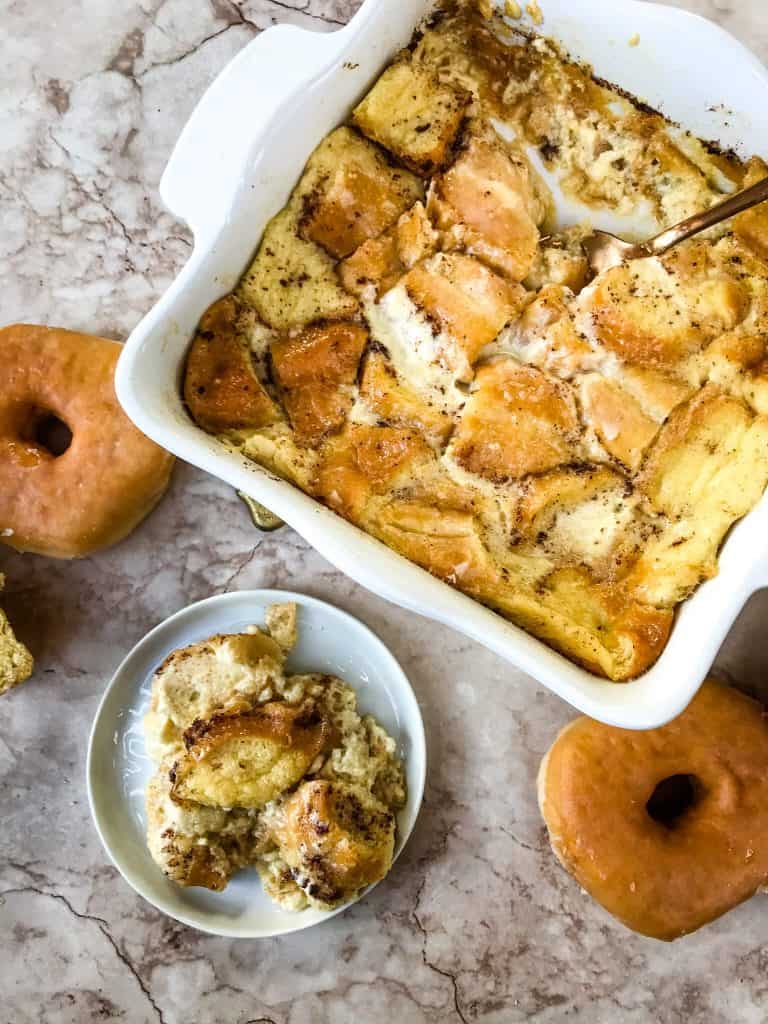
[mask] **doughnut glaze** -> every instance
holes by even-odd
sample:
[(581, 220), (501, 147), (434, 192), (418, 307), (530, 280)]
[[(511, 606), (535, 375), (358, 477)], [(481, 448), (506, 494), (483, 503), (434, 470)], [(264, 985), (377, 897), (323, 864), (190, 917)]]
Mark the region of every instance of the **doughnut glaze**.
[(539, 777), (539, 802), (555, 855), (585, 890), (613, 915), (637, 933), (668, 941), (692, 932), (752, 896), (768, 880), (768, 720), (762, 705), (737, 691), (710, 679), (682, 714), (666, 726), (645, 732), (617, 729), (581, 716), (562, 730), (542, 762)]
[(169, 480), (174, 458), (143, 435), (122, 411), (113, 388), (114, 370), (122, 346), (113, 341), (56, 328), (19, 324), (0, 329), (0, 540), (18, 550), (62, 558), (81, 557), (121, 540), (144, 518), (160, 499)]

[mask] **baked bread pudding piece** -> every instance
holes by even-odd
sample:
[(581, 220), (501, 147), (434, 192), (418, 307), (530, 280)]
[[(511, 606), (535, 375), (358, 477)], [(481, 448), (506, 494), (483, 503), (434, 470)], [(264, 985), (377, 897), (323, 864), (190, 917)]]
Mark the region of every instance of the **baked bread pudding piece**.
[[(33, 669), (33, 660), (31, 654), (23, 644), (16, 639), (12, 628), (4, 612), (0, 608), (0, 695), (29, 678)], [(0, 573), (0, 591), (4, 588), (5, 577)]]
[[(768, 480), (768, 221), (760, 207), (662, 257), (633, 261), (591, 279), (581, 245), (591, 210), (609, 209), (649, 226), (669, 224), (768, 174), (758, 157), (745, 164), (694, 139), (572, 62), (547, 40), (525, 38), (500, 16), (484, 17), (472, 3), (453, 2), (437, 13), (377, 81), (350, 116), (312, 155), (284, 210), (271, 221), (236, 291), (207, 313), (191, 346), (186, 373), (187, 406), (198, 423), (430, 572), (502, 614), (588, 669), (611, 680), (627, 680), (650, 668), (666, 644), (677, 605), (717, 571), (718, 552), (728, 529), (760, 500)], [(585, 223), (560, 223), (541, 169), (554, 176), (568, 201), (581, 202)]]
[(359, 715), (354, 690), (337, 678), (318, 674), (286, 675), (285, 660), (297, 638), (296, 605), (284, 604), (267, 608), (265, 631), (252, 626), (248, 633), (216, 636), (172, 653), (154, 675), (150, 708), (145, 719), (147, 750), (158, 765), (146, 791), (148, 848), (154, 860), (176, 884), (222, 890), (236, 871), (248, 866), (258, 869), (267, 893), (285, 909), (299, 910), (309, 905), (328, 910), (355, 897), (366, 886), (385, 877), (393, 860), (397, 811), (405, 805), (404, 771), (393, 740), (372, 717)]

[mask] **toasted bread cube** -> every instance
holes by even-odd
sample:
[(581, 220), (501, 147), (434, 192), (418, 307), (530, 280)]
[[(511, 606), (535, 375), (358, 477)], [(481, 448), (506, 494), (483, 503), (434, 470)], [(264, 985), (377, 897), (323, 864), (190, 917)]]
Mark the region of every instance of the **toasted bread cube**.
[(362, 244), (353, 254), (339, 264), (339, 276), (345, 288), (351, 293), (364, 300), (371, 296), (380, 297), (397, 283), (405, 271), (398, 252), (397, 239), (394, 232), (387, 232), (377, 238), (370, 239)]
[(569, 386), (532, 367), (524, 366), (512, 360), (502, 360), (480, 368), (475, 379), (475, 386), (450, 445), (449, 450), (456, 462), (468, 471), (498, 483), (514, 480), (531, 473), (540, 473), (577, 458), (579, 424), (574, 395)]
[(303, 195), (303, 206), (299, 224), (299, 232), (303, 238), (315, 242), (337, 259), (348, 256), (367, 240), (376, 237), (395, 224), (399, 217), (424, 195), (423, 182), (409, 172), (388, 162), (377, 147), (350, 128), (341, 127), (328, 136), (311, 157), (299, 190)]
[(563, 285), (549, 284), (543, 287), (533, 301), (526, 306), (522, 313), (516, 331), (505, 341), (515, 358), (560, 377), (569, 378), (578, 373), (594, 369), (601, 360), (601, 355), (576, 329), (571, 311), (574, 295)]
[(421, 461), (431, 454), (431, 449), (416, 431), (396, 427), (374, 426), (363, 424), (351, 424), (350, 429), (350, 437), (355, 453), (355, 461), (360, 470), (376, 490), (385, 489), (392, 481), (403, 467), (412, 467), (415, 461)]
[(710, 339), (735, 326), (747, 312), (748, 300), (744, 287), (732, 277), (688, 281), (670, 270), (656, 257), (632, 261), (613, 268), (600, 275), (579, 297), (582, 327), (588, 335), (627, 362), (658, 367), (671, 367), (698, 350)]
[(498, 579), (498, 573), (482, 540), (476, 519), (470, 511), (439, 506), (435, 502), (402, 500), (389, 502), (380, 514), (376, 532), (388, 545), (440, 578), (468, 592), (477, 592), (477, 588)]
[(342, 427), (354, 399), (352, 387), (356, 380), (358, 364), (367, 340), (367, 330), (354, 323), (330, 322), (309, 327), (296, 337), (285, 338), (273, 343), (270, 350), (274, 375), (281, 389), (283, 402), (299, 443), (314, 445), (329, 433), (336, 432)]
[(193, 420), (205, 430), (213, 433), (250, 428), (261, 428), (280, 419), (279, 411), (257, 377), (247, 340), (239, 324), (240, 308), (236, 297), (228, 295), (211, 306), (203, 316), (187, 357), (184, 379), (184, 398)]
[(471, 97), (468, 93), (441, 83), (432, 72), (407, 60), (402, 60), (388, 67), (353, 113), (353, 120), (363, 133), (382, 145), (416, 173), (428, 178), (445, 163), (465, 115)]
[(395, 229), (399, 257), (404, 266), (409, 269), (435, 252), (438, 246), (439, 236), (430, 221), (423, 203), (418, 202), (400, 217)]
[(538, 224), (544, 216), (544, 207), (535, 194), (531, 170), (524, 156), (511, 151), (495, 138), (473, 137), (451, 167), (434, 182), (432, 207), (438, 218), (438, 226), (452, 233), (458, 246), (486, 261), (491, 267), (516, 281), (522, 281), (530, 272), (537, 254), (539, 237)]
[(186, 754), (175, 763), (172, 773), (173, 797), (212, 807), (230, 808), (234, 807), (259, 808), (279, 796), (302, 778), (313, 762), (330, 744), (333, 732), (330, 722), (309, 699), (298, 706), (282, 701), (267, 703), (239, 714), (215, 715), (209, 721), (196, 721), (185, 733)]
[(220, 635), (173, 652), (157, 670), (153, 679), (150, 707), (145, 719), (145, 731), (150, 754), (157, 762), (181, 748), (183, 732), (197, 719), (208, 719), (213, 713), (254, 702), (262, 692), (269, 689), (276, 674), (281, 672), (285, 656), (281, 648), (272, 638), (257, 630), (251, 633)]
[(352, 422), (340, 438), (328, 446), (316, 483), (316, 493), (332, 507), (354, 521), (361, 520), (368, 499), (372, 494), (383, 493), (395, 484), (401, 471), (413, 472), (416, 465), (434, 457), (432, 451), (422, 437), (414, 430), (401, 427), (376, 426)]
[(437, 248), (438, 237), (427, 216), (423, 204), (419, 202), (401, 216), (395, 226), (377, 238), (368, 240), (338, 266), (342, 282), (348, 290), (362, 298), (367, 298), (372, 288), (378, 298), (397, 283), (401, 276), (418, 262), (433, 254)]
[(709, 384), (688, 402), (676, 409), (664, 426), (647, 458), (637, 482), (657, 510), (673, 517), (693, 516), (700, 520), (702, 510), (717, 508), (733, 520), (743, 515), (758, 501), (764, 489), (768, 472), (768, 418), (754, 416), (742, 401), (723, 394)]
[(238, 290), (241, 297), (255, 308), (261, 318), (271, 327), (280, 331), (304, 326), (318, 319), (343, 319), (353, 317), (358, 309), (357, 300), (340, 285), (333, 258), (320, 246), (298, 236), (298, 214), (291, 205), (275, 216), (268, 224), (253, 262), (241, 280)]
[(708, 385), (672, 413), (649, 452), (636, 482), (654, 508), (669, 518), (665, 527), (650, 539), (626, 581), (641, 600), (670, 608), (686, 597), (703, 580), (716, 574), (718, 548), (731, 525), (758, 503), (768, 482), (768, 417), (753, 414), (743, 402)]
[(360, 384), (360, 395), (372, 412), (387, 424), (411, 427), (421, 431), (425, 436), (438, 442), (444, 440), (452, 428), (452, 420), (446, 410), (433, 402), (429, 396), (420, 394), (410, 383), (401, 379), (391, 361), (382, 352), (372, 351), (366, 357)]
[(359, 890), (380, 880), (390, 869), (394, 853), (395, 819), (390, 810), (363, 787), (335, 780), (316, 779), (304, 782), (283, 804), (275, 825), (275, 837), (282, 857), (290, 867), (292, 877), (314, 906), (327, 909), (353, 897)]
[(411, 300), (456, 343), (460, 351), (458, 357), (451, 360), (461, 380), (471, 380), (471, 367), (484, 347), (495, 339), (503, 327), (520, 313), (525, 297), (524, 289), (501, 278), (473, 257), (455, 253), (441, 253), (412, 269), (404, 279), (404, 285)]
[(579, 390), (584, 417), (588, 425), (592, 427), (604, 448), (633, 472), (639, 468), (645, 451), (657, 434), (660, 425), (645, 413), (639, 402), (616, 382), (596, 374), (587, 374), (579, 381)]

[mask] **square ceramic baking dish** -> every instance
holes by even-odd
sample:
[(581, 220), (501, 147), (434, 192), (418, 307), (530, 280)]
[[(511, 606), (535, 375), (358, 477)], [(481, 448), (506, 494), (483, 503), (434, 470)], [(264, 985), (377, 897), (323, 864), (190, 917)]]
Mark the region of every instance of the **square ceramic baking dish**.
[[(447, 624), (487, 646), (587, 714), (606, 722), (639, 730), (660, 725), (681, 711), (696, 692), (729, 628), (748, 597), (768, 580), (768, 498), (732, 530), (721, 554), (719, 575), (701, 587), (680, 609), (668, 646), (653, 668), (629, 684), (612, 684), (584, 671), (524, 631), (405, 560), (288, 483), (226, 448), (192, 424), (180, 401), (180, 380), (186, 348), (203, 310), (232, 288), (249, 262), (266, 221), (283, 206), (310, 152), (346, 115), (430, 9), (425, 0), (367, 0), (347, 27), (325, 36), (282, 25), (262, 33), (229, 64), (206, 92), (180, 137), (160, 184), (163, 203), (194, 232), (194, 249), (188, 262), (165, 295), (137, 326), (124, 347), (117, 371), (117, 393), (128, 415), (150, 437), (179, 456), (256, 498), (285, 520), (334, 565), (367, 588), (398, 605)], [(692, 132), (745, 154), (768, 152), (768, 73), (742, 45), (710, 22), (680, 10), (636, 0), (545, 0), (543, 33), (560, 41), (573, 56), (591, 62), (597, 74), (638, 96)], [(598, 216), (596, 226), (611, 226)], [(640, 45), (628, 45), (636, 34)]]

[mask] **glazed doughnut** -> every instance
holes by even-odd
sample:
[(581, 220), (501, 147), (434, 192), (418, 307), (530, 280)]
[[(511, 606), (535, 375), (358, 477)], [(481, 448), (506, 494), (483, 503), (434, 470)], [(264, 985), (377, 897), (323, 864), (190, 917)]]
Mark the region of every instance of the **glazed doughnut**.
[(564, 728), (543, 760), (539, 775), (539, 802), (555, 855), (588, 893), (628, 927), (641, 934), (669, 941), (694, 931), (753, 895), (768, 880), (768, 722), (760, 704), (744, 695), (710, 679), (679, 718), (661, 728), (640, 732), (611, 727), (583, 717)]
[(117, 342), (55, 328), (29, 325), (13, 325), (0, 329), (0, 539), (18, 550), (64, 558), (81, 557), (124, 538), (158, 502), (169, 480), (174, 458), (143, 435), (122, 411), (114, 391), (114, 370), (121, 347)]

